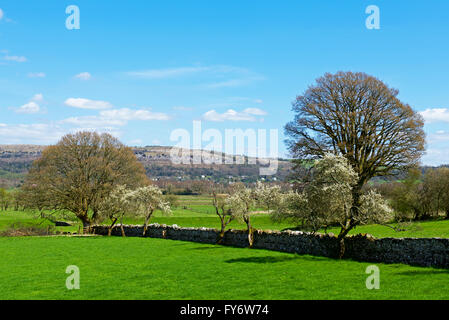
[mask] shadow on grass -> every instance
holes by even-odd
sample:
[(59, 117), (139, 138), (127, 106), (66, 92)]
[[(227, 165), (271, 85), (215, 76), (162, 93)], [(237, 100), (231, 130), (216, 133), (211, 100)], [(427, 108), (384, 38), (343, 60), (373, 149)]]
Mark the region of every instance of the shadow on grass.
[(398, 275), (410, 276), (423, 275), (431, 275), (436, 274), (434, 275), (441, 274), (449, 274), (449, 270), (441, 269), (430, 269), (426, 270), (423, 270), (407, 271), (395, 273)]
[(195, 250), (201, 250), (216, 249), (221, 249), (225, 247), (218, 245), (214, 245), (216, 246), (209, 246), (195, 247), (190, 249)]
[(257, 263), (261, 264), (270, 263), (275, 263), (289, 261), (300, 259), (300, 257), (299, 256), (287, 257), (289, 256), (283, 257), (262, 256), (260, 257), (251, 257), (239, 258), (227, 260), (224, 262), (229, 263), (237, 263), (241, 262), (246, 263)]

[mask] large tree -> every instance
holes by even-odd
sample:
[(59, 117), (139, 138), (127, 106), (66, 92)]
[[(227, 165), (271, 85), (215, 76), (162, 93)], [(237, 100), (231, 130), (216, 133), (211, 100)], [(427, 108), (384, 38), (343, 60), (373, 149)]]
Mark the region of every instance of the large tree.
[(56, 145), (47, 147), (43, 152), (41, 157), (33, 163), (23, 188), (27, 193), (38, 193), (28, 198), (44, 203), (46, 208), (50, 208), (54, 210), (66, 210), (74, 213), (82, 222), (86, 229), (98, 218), (100, 206), (104, 198), (108, 197), (111, 191), (118, 186), (122, 185), (128, 188), (135, 188), (148, 183), (143, 166), (139, 163), (132, 150), (124, 145), (116, 138), (108, 134), (99, 134), (95, 132), (79, 132), (64, 136)]
[(390, 175), (394, 170), (408, 167), (417, 164), (424, 151), (425, 139), (423, 128), (424, 123), (422, 117), (408, 105), (402, 102), (397, 98), (398, 90), (391, 88), (377, 78), (363, 73), (339, 72), (335, 74), (327, 74), (317, 79), (315, 84), (309, 87), (302, 96), (298, 96), (293, 105), (293, 110), (296, 114), (294, 120), (286, 125), (285, 130), (290, 139), (286, 141), (292, 154), (296, 159), (304, 160), (322, 158), (327, 153), (344, 156), (357, 174), (357, 180), (352, 190), (353, 201), (350, 214), (342, 227), (339, 237), (343, 239), (351, 229), (358, 225), (356, 217), (360, 216), (360, 199), (363, 187), (372, 177)]

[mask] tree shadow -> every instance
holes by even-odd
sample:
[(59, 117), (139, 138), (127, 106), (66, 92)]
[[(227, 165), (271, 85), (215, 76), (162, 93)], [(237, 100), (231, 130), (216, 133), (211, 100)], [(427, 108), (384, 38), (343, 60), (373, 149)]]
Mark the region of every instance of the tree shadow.
[(299, 259), (299, 257), (278, 257), (266, 256), (263, 256), (259, 257), (251, 257), (239, 258), (227, 260), (224, 262), (229, 263), (237, 263), (241, 262), (246, 263), (257, 263), (261, 264), (270, 263), (275, 263), (289, 261)]
[(191, 248), (191, 250), (201, 250), (216, 249), (221, 249), (225, 247), (218, 245), (211, 245), (213, 246), (209, 246), (199, 247)]
[(449, 270), (443, 269), (431, 269), (427, 270), (422, 270), (408, 271), (398, 272), (395, 274), (399, 275), (410, 276), (422, 275), (445, 274), (449, 274)]

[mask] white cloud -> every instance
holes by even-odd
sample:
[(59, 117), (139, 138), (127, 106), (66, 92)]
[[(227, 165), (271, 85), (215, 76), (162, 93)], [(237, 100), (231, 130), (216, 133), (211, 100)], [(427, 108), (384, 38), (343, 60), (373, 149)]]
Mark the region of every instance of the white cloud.
[[(428, 134), (427, 138), (428, 142), (433, 143), (444, 142), (449, 141), (449, 132), (443, 130), (439, 130), (434, 133), (432, 133)], [(449, 164), (449, 159), (448, 162)]]
[(266, 115), (267, 115), (267, 111), (266, 113), (265, 111), (258, 108), (248, 108), (243, 111), (243, 112), (248, 114), (261, 116)]
[(82, 116), (78, 117), (72, 117), (62, 120), (61, 123), (64, 123), (78, 126), (96, 128), (101, 128), (105, 126), (123, 126), (127, 124), (127, 121), (118, 119), (111, 119), (103, 118), (99, 116)]
[(423, 164), (431, 166), (438, 166), (444, 164), (449, 164), (449, 150), (447, 149), (435, 149), (431, 148), (427, 150), (426, 149), (426, 154), (424, 155), (422, 160)]
[(242, 112), (238, 112), (232, 109), (229, 109), (225, 112), (220, 114), (214, 110), (210, 110), (203, 115), (203, 119), (207, 121), (221, 122), (226, 121), (247, 121), (254, 122), (258, 120), (257, 116), (266, 115), (266, 112), (260, 109), (254, 108), (247, 108)]
[(422, 115), (426, 122), (430, 123), (441, 122), (449, 122), (449, 109), (447, 108), (429, 108), (424, 111), (420, 112), (418, 112)]
[(43, 72), (38, 72), (34, 73), (29, 73), (28, 76), (30, 78), (42, 78), (46, 77), (46, 74)]
[(85, 109), (98, 110), (105, 109), (109, 109), (113, 107), (110, 103), (105, 101), (93, 100), (81, 98), (69, 98), (63, 103), (68, 106), (76, 108)]
[(40, 102), (38, 101), (43, 101), (43, 96), (40, 92), (39, 94), (34, 95), (31, 100), (33, 101)]
[(148, 79), (159, 79), (176, 78), (188, 76), (201, 76), (202, 79), (207, 78), (213, 83), (200, 85), (203, 87), (208, 88), (214, 88), (235, 87), (247, 85), (259, 80), (263, 80), (263, 77), (247, 69), (238, 67), (222, 65), (216, 65), (212, 66), (207, 66), (185, 67), (161, 69), (155, 69), (127, 72), (126, 74), (133, 77)]
[(100, 112), (100, 116), (107, 119), (118, 119), (130, 121), (131, 120), (168, 120), (171, 118), (167, 114), (163, 113), (155, 113), (144, 109), (136, 110), (125, 108), (121, 108), (123, 109), (118, 109), (108, 110)]
[(206, 67), (182, 67), (178, 68), (156, 69), (128, 72), (127, 74), (131, 76), (149, 79), (155, 79), (170, 78), (188, 75), (210, 70), (210, 68)]
[(54, 143), (62, 136), (66, 133), (63, 129), (57, 126), (50, 124), (46, 124), (39, 123), (35, 124), (28, 124), (8, 125), (0, 126), (0, 138), (3, 144), (23, 144), (27, 143), (40, 144), (49, 144)]
[(75, 78), (82, 80), (87, 80), (91, 79), (91, 74), (88, 72), (84, 72), (80, 73), (76, 75), (75, 74)]
[(0, 7), (0, 19), (1, 21), (4, 16), (4, 13), (2, 9)]
[(264, 78), (255, 77), (252, 77), (248, 78), (234, 79), (223, 81), (217, 82), (205, 85), (207, 86), (205, 87), (212, 88), (219, 88), (236, 87), (245, 86), (250, 84), (257, 80), (261, 80)]
[(10, 61), (21, 62), (26, 62), (27, 60), (27, 58), (23, 56), (12, 56), (6, 55), (4, 58), (4, 60)]
[(32, 101), (28, 103), (27, 103), (16, 109), (15, 113), (30, 114), (34, 114), (39, 112), (40, 111), (40, 107), (36, 102)]
[(36, 123), (34, 124), (1, 125), (0, 126), (0, 141), (4, 144), (43, 144), (47, 145), (56, 143), (60, 138), (66, 134), (81, 131), (95, 131), (101, 133), (109, 133), (119, 138), (122, 133), (114, 128), (106, 127), (84, 127), (66, 128), (56, 123)]
[(17, 108), (15, 108), (15, 112), (17, 113), (24, 114), (32, 114), (39, 113), (41, 110), (40, 105), (37, 103), (43, 101), (43, 96), (40, 92), (39, 94), (34, 95), (29, 102)]
[(66, 123), (78, 126), (86, 126), (94, 128), (102, 128), (106, 126), (110, 126), (115, 127), (125, 126), (129, 121), (137, 120), (141, 121), (160, 120), (169, 120), (170, 118), (167, 114), (163, 113), (158, 113), (152, 112), (148, 110), (143, 109), (139, 109), (135, 110), (126, 108), (118, 109), (106, 110), (102, 111), (96, 116), (89, 116), (73, 117), (62, 120), (61, 123)]

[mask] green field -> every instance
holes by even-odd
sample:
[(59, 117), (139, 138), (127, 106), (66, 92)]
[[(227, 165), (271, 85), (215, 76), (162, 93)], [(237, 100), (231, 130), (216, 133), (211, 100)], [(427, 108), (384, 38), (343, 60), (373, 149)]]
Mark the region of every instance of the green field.
[[(391, 265), (379, 264), (382, 287), (378, 290), (367, 290), (365, 284), (366, 277), (365, 268), (372, 264), (261, 250), (236, 248), (158, 239), (109, 237), (50, 236), (46, 237), (0, 237), (0, 299), (321, 299), (449, 299), (449, 271), (396, 264)], [(151, 222), (188, 227), (219, 227), (219, 221), (208, 197), (181, 196), (179, 205), (169, 217), (157, 212)], [(377, 237), (449, 237), (449, 220), (414, 223), (406, 226), (407, 231), (399, 232), (385, 226), (371, 225), (358, 227), (351, 233), (369, 233)], [(0, 232), (15, 223), (45, 227), (53, 224), (49, 220), (36, 218), (36, 214), (26, 211), (0, 211)], [(296, 227), (287, 223), (277, 224), (272, 222), (267, 213), (255, 213), (252, 217), (254, 228), (280, 230)], [(70, 265), (79, 266), (81, 275), (81, 290), (69, 290), (65, 287), (66, 269)], [(56, 227), (58, 231), (77, 232), (81, 226), (74, 216), (67, 215), (56, 215), (55, 220), (71, 221), (73, 225), (69, 227)], [(244, 229), (245, 225), (236, 221), (229, 227)], [(143, 223), (140, 219), (127, 218), (126, 223)], [(338, 229), (330, 229), (333, 233), (338, 233)]]
[[(156, 212), (150, 223), (155, 223), (171, 225), (175, 224), (182, 227), (202, 227), (219, 228), (220, 224), (219, 220), (215, 213), (210, 197), (204, 196), (179, 196), (179, 206), (173, 209), (173, 213), (169, 216), (164, 216), (160, 212)], [(440, 220), (436, 221), (414, 222), (405, 226), (406, 231), (396, 231), (389, 227), (378, 225), (370, 225), (360, 226), (350, 232), (349, 234), (368, 233), (376, 237), (434, 237), (449, 238), (449, 220)], [(30, 225), (39, 225), (44, 226), (52, 224), (46, 219), (36, 219), (36, 215), (30, 212), (16, 211), (4, 211), (0, 213), (0, 231), (5, 229), (10, 225), (18, 222)], [(278, 230), (293, 229), (297, 226), (286, 222), (280, 223), (274, 223), (266, 213), (254, 213), (252, 217), (252, 223), (255, 229), (268, 230)], [(56, 230), (70, 232), (78, 232), (82, 225), (73, 216), (68, 220), (74, 224), (70, 227), (58, 227)], [(245, 229), (246, 225), (243, 222), (233, 221), (228, 228), (237, 229)], [(144, 219), (126, 218), (123, 223), (130, 224), (142, 224)], [(339, 228), (331, 228), (326, 231), (339, 234)], [(59, 220), (67, 220), (67, 217), (56, 216), (54, 219)]]
[[(1, 261), (0, 266), (0, 299), (445, 299), (449, 298), (449, 271), (394, 264), (390, 265), (376, 264), (380, 269), (380, 290), (368, 290), (364, 284), (368, 275), (364, 272), (370, 264), (345, 260), (341, 261), (318, 257), (304, 256), (263, 250), (235, 248), (159, 239), (107, 237), (17, 237), (13, 238), (0, 238)], [(80, 290), (68, 290), (65, 285), (67, 275), (65, 271), (68, 265), (77, 265), (80, 270)]]

